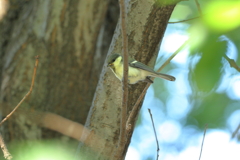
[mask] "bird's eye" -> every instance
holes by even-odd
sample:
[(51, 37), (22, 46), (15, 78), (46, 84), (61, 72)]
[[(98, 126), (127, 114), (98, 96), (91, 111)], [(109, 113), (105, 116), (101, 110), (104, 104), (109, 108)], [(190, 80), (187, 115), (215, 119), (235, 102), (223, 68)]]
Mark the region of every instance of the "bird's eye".
[(114, 58), (112, 61), (112, 64), (115, 60)]

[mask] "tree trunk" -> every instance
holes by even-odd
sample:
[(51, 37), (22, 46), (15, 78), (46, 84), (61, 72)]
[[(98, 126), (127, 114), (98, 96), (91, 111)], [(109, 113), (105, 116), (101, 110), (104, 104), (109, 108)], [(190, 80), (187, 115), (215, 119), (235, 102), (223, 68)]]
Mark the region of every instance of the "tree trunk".
[(34, 57), (40, 55), (39, 65), (33, 91), (31, 95), (20, 107), (18, 111), (23, 111), (14, 113), (14, 117), (9, 119), (4, 125), (4, 137), (6, 142), (19, 139), (34, 139), (43, 137), (48, 138), (56, 136), (56, 132), (34, 127), (26, 127), (34, 124), (28, 121), (30, 115), (34, 119), (36, 115), (34, 111), (39, 111), (52, 112), (80, 123), (84, 124), (89, 110), (103, 64), (116, 23), (118, 15), (118, 5), (116, 0), (110, 3), (111, 8), (106, 15), (113, 15), (105, 18), (109, 3), (109, 0), (94, 0), (90, 1), (80, 0), (59, 0), (55, 1), (37, 0), (32, 1), (24, 0), (10, 0), (8, 12), (0, 24), (0, 31), (1, 35), (0, 46), (0, 76), (1, 74), (0, 82), (1, 86), (0, 95), (1, 112), (4, 117), (13, 109), (28, 91), (30, 87), (32, 74), (35, 62)]
[[(91, 149), (94, 149), (95, 153), (93, 159), (115, 159), (114, 156), (117, 146), (119, 138), (122, 96), (122, 88), (121, 83), (105, 65), (102, 69), (108, 46), (108, 42), (111, 36), (111, 27), (108, 29), (109, 26), (114, 26), (114, 21), (118, 14), (118, 10), (116, 6), (117, 1), (112, 0), (110, 4), (109, 13), (105, 22), (104, 19), (109, 4), (109, 0), (94, 0), (90, 1), (78, 0), (64, 0), (53, 1), (37, 0), (33, 1), (23, 0), (9, 0), (10, 4), (8, 12), (0, 24), (0, 31), (1, 35), (0, 44), (0, 76), (1, 74), (0, 82), (1, 86), (0, 97), (1, 110), (3, 116), (7, 115), (29, 90), (34, 64), (34, 55), (40, 55), (40, 60), (35, 83), (32, 94), (20, 107), (16, 113), (4, 125), (3, 135), (6, 142), (17, 139), (24, 139), (51, 138), (56, 136), (56, 133), (35, 126), (33, 119), (41, 118), (41, 114), (36, 116), (36, 111), (51, 112), (83, 124), (92, 101), (92, 105), (87, 119), (86, 126), (90, 132), (82, 137)], [(129, 54), (144, 63), (153, 66), (158, 52), (160, 43), (164, 34), (168, 20), (175, 5), (161, 6), (157, 5), (155, 0), (132, 0), (127, 5), (127, 20)], [(144, 82), (131, 86), (129, 95), (128, 110), (129, 113), (146, 84)], [(122, 47), (121, 32), (118, 24), (108, 53), (121, 53)], [(129, 144), (137, 116), (138, 112), (134, 119), (130, 134), (124, 146), (124, 152), (120, 158), (124, 158)], [(95, 92), (95, 98), (91, 101)], [(85, 148), (85, 151), (89, 151), (89, 148)], [(96, 93), (95, 89), (98, 81)], [(114, 17), (111, 23), (111, 17)], [(99, 82), (99, 76), (102, 70)]]
[[(137, 118), (137, 114), (135, 115), (133, 124), (132, 125), (130, 133), (124, 147), (124, 153), (122, 153), (121, 157), (114, 157), (117, 149), (119, 137), (122, 100), (122, 87), (121, 83), (108, 68), (104, 65), (101, 75), (90, 112), (85, 126), (91, 131), (88, 135), (85, 134), (82, 138), (88, 146), (89, 148), (84, 146), (82, 150), (81, 155), (88, 153), (90, 154), (85, 156), (90, 159), (124, 159), (131, 137), (135, 124)], [(153, 66), (159, 49), (159, 45), (162, 39), (169, 19), (175, 5), (160, 6), (156, 4), (155, 0), (130, 1), (128, 5), (127, 19), (127, 23), (129, 54), (135, 57), (139, 61)], [(130, 112), (133, 106), (146, 85), (144, 82), (135, 85), (131, 85), (129, 93), (128, 111)], [(121, 53), (122, 49), (122, 41), (120, 25), (117, 26), (110, 48), (109, 54), (116, 53)], [(94, 134), (99, 138), (93, 138)], [(139, 111), (141, 106), (139, 106)]]

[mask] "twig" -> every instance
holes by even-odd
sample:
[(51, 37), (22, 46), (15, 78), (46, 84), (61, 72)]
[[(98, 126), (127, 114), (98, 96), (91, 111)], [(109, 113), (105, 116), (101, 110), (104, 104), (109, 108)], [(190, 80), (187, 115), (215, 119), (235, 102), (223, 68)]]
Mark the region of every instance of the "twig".
[(36, 73), (37, 68), (39, 60), (39, 56), (38, 55), (34, 58), (36, 58), (34, 69), (33, 75), (32, 76), (32, 80), (31, 84), (30, 89), (28, 92), (18, 104), (5, 118), (1, 121), (0, 126), (14, 113), (26, 98), (31, 94), (34, 84)]
[[(127, 132), (131, 131), (130, 130), (131, 125), (132, 127), (133, 118), (134, 120), (134, 115), (136, 115), (136, 113), (138, 110), (139, 105), (145, 95), (147, 90), (151, 84), (152, 83), (148, 83), (139, 97), (136, 102), (134, 106), (133, 107), (132, 111), (131, 111), (127, 121), (126, 128), (127, 126)], [(166, 65), (170, 63), (170, 62), (184, 47), (188, 44), (188, 40), (186, 41), (185, 41), (183, 45), (176, 50), (168, 59), (157, 71), (158, 72), (160, 72)]]
[(198, 0), (195, 0), (195, 2), (197, 6), (198, 10), (200, 14), (201, 15), (202, 15), (202, 11), (199, 3)]
[(227, 60), (232, 68), (234, 68), (239, 72), (240, 72), (240, 68), (233, 59), (231, 59), (226, 55), (222, 56)]
[(233, 139), (236, 135), (240, 129), (240, 123), (234, 132), (233, 131), (231, 138)]
[(138, 107), (140, 103), (145, 95), (147, 90), (151, 84), (152, 83), (147, 83), (146, 87), (144, 89), (141, 94), (138, 98), (134, 106), (133, 105), (133, 109), (131, 111), (126, 124), (127, 132), (131, 131), (130, 130), (131, 127), (132, 129), (132, 123), (134, 118), (134, 114), (135, 116), (138, 110)]
[(151, 118), (153, 128), (156, 140), (157, 146), (157, 156), (156, 160), (158, 160), (160, 148), (159, 149), (159, 145), (156, 132), (154, 123), (153, 118), (151, 112), (152, 111), (148, 108), (149, 113)]
[(201, 159), (202, 151), (205, 137), (207, 128), (208, 128), (208, 124), (206, 124), (205, 127), (202, 141), (200, 153), (199, 158), (199, 160)]
[(123, 59), (124, 67), (123, 80), (122, 85), (123, 83), (123, 91), (122, 108), (121, 115), (122, 115), (121, 119), (121, 123), (120, 134), (117, 152), (115, 154), (118, 160), (121, 157), (124, 150), (124, 146), (126, 139), (126, 127), (127, 113), (128, 95), (128, 41), (126, 27), (126, 16), (125, 5), (125, 1), (123, 0), (119, 0), (120, 9), (121, 25), (122, 36), (123, 52)]
[(10, 160), (12, 159), (12, 156), (9, 152), (4, 142), (2, 135), (0, 133), (0, 145), (3, 152), (4, 156), (5, 159)]
[(166, 60), (168, 61), (164, 61), (166, 62), (156, 71), (159, 72), (160, 72), (165, 66), (169, 64), (172, 59), (184, 48), (186, 47), (186, 46), (189, 42), (189, 40), (185, 41), (172, 55)]
[(199, 12), (201, 16), (196, 17), (185, 20), (174, 22), (167, 22), (171, 24), (180, 23), (192, 20), (199, 18), (202, 16), (202, 11), (199, 3), (198, 0), (195, 0), (195, 2), (197, 6)]
[(200, 16), (196, 17), (184, 20), (173, 22), (167, 22), (170, 24), (180, 23), (192, 20), (200, 18)]

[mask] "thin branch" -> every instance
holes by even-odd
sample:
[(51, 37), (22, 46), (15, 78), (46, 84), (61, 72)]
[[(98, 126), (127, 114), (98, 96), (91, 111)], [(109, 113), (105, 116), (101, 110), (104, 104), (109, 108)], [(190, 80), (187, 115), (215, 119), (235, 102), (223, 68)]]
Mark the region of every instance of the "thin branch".
[(123, 0), (119, 0), (120, 9), (121, 25), (122, 36), (123, 52), (123, 59), (124, 67), (123, 80), (122, 85), (123, 83), (123, 91), (122, 108), (121, 115), (122, 115), (121, 119), (121, 123), (120, 134), (117, 152), (115, 155), (119, 160), (124, 150), (124, 146), (126, 141), (126, 127), (127, 113), (128, 95), (128, 42), (126, 24), (126, 16), (125, 5), (125, 1)]
[(200, 18), (202, 16), (197, 16), (199, 17), (196, 17), (184, 20), (173, 22), (168, 22), (169, 24), (173, 24), (180, 23), (192, 20)]
[(198, 0), (195, 0), (195, 2), (197, 6), (198, 10), (200, 14), (201, 15), (202, 15), (202, 11), (199, 3)]
[(200, 153), (199, 158), (199, 160), (201, 159), (202, 151), (205, 137), (207, 128), (208, 128), (208, 124), (206, 124), (205, 127), (202, 141)]
[(239, 72), (240, 72), (240, 68), (233, 59), (231, 59), (226, 55), (222, 56), (227, 60), (232, 68), (234, 68)]
[(33, 75), (32, 76), (32, 80), (31, 84), (30, 89), (28, 92), (18, 104), (5, 118), (1, 121), (0, 126), (14, 113), (26, 98), (31, 94), (34, 84), (36, 73), (37, 68), (39, 60), (39, 56), (38, 55), (34, 58), (36, 58), (34, 69)]
[(201, 16), (196, 17), (185, 20), (174, 22), (167, 22), (170, 24), (180, 23), (192, 20), (200, 18), (202, 15), (202, 11), (199, 3), (198, 0), (195, 0), (195, 2), (197, 6), (199, 12)]
[(148, 109), (151, 119), (153, 128), (156, 140), (157, 146), (157, 155), (156, 160), (158, 160), (159, 156), (159, 152), (160, 150), (158, 141), (156, 132), (154, 123), (151, 111), (148, 107)]
[(132, 110), (131, 111), (126, 124), (127, 126), (126, 125), (127, 131), (128, 132), (127, 134), (129, 133), (131, 128), (132, 128), (132, 123), (134, 118), (134, 114), (135, 116), (138, 110), (138, 107), (140, 103), (145, 95), (147, 90), (151, 84), (152, 83), (147, 83), (146, 87), (144, 89), (141, 94), (138, 98)]
[[(148, 83), (139, 97), (136, 102), (134, 106), (133, 107), (132, 111), (131, 111), (127, 121), (126, 128), (127, 126), (127, 133), (128, 131), (127, 135), (129, 133), (131, 128), (132, 128), (132, 123), (134, 118), (134, 114), (135, 116), (138, 110), (139, 105), (145, 95), (147, 90), (151, 84), (152, 83)], [(176, 50), (168, 59), (157, 71), (158, 72), (160, 72), (166, 65), (170, 63), (170, 62), (184, 47), (188, 44), (188, 40), (186, 41), (185, 41), (183, 45)]]
[(237, 134), (240, 129), (240, 122), (238, 126), (236, 129), (232, 134), (231, 138), (233, 139)]
[(2, 135), (0, 133), (0, 145), (3, 152), (4, 156), (5, 159), (10, 160), (13, 158), (11, 154), (9, 152), (7, 148), (3, 139)]
[(165, 66), (169, 64), (172, 59), (182, 50), (183, 50), (183, 47), (184, 49), (189, 42), (189, 40), (185, 41), (172, 55), (166, 60), (168, 61), (164, 61), (166, 62), (156, 71), (159, 72), (165, 67)]

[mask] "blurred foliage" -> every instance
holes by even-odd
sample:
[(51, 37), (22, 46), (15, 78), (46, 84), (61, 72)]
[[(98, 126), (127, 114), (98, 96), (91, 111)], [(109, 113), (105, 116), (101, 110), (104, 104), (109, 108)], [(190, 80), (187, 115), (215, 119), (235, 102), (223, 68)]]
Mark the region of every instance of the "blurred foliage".
[[(234, 102), (229, 95), (226, 90), (231, 84), (225, 82), (223, 77), (225, 76), (227, 71), (232, 76), (239, 74), (234, 68), (230, 68), (230, 64), (225, 60), (224, 56), (226, 55), (235, 60), (238, 66), (240, 65), (240, 58), (236, 55), (232, 57), (235, 54), (227, 55), (229, 52), (229, 42), (230, 40), (237, 49), (237, 53), (240, 49), (240, 1), (228, 1), (198, 0), (200, 5), (198, 5), (193, 1), (183, 1), (177, 5), (169, 22), (180, 21), (196, 17), (196, 19), (182, 22), (183, 23), (189, 26), (189, 27), (186, 31), (189, 37), (189, 55), (187, 61), (189, 68), (189, 74), (188, 81), (185, 85), (187, 86), (190, 84), (191, 88), (190, 95), (186, 95), (187, 98), (191, 107), (190, 111), (186, 115), (186, 121), (183, 125), (196, 125), (199, 129), (204, 129), (205, 124), (209, 124), (209, 128), (219, 128), (226, 127), (226, 122), (228, 117), (226, 117), (226, 109)], [(165, 92), (166, 88), (161, 88), (155, 85), (155, 95), (162, 100), (167, 98), (161, 92)], [(216, 90), (223, 84), (225, 84), (225, 89), (220, 92)], [(236, 110), (240, 108), (240, 103), (239, 106), (233, 110), (231, 110), (232, 113)], [(178, 24), (170, 24), (174, 26)], [(182, 107), (180, 103), (178, 107)]]
[[(179, 53), (162, 71), (162, 73), (170, 74), (177, 77), (175, 82), (170, 82), (159, 79), (155, 79), (152, 86), (154, 93), (149, 92), (145, 103), (143, 107), (156, 108), (155, 112), (155, 124), (159, 137), (160, 146), (161, 150), (160, 159), (189, 159), (197, 153), (195, 150), (197, 146), (200, 150), (202, 137), (206, 124), (208, 124), (207, 137), (210, 132), (216, 136), (217, 141), (205, 139), (205, 143), (208, 143), (208, 151), (205, 147), (205, 153), (209, 151), (209, 147), (210, 143), (215, 143), (214, 146), (218, 145), (218, 142), (225, 141), (228, 133), (230, 138), (233, 131), (234, 132), (239, 124), (240, 98), (237, 92), (240, 88), (233, 84), (240, 83), (240, 74), (235, 68), (231, 68), (230, 63), (226, 60), (226, 56), (235, 61), (238, 66), (240, 66), (239, 49), (240, 51), (240, 9), (239, 7), (240, 1), (234, 0), (197, 0), (199, 4), (194, 1), (183, 1), (177, 4), (171, 17), (169, 22), (182, 22), (169, 24), (160, 53), (161, 60), (157, 61), (157, 66), (163, 64), (173, 53), (167, 47), (175, 49), (176, 43), (181, 43), (186, 40), (178, 37), (188, 37), (188, 47), (184, 48), (184, 51)], [(145, 152), (140, 154), (146, 156), (141, 159), (155, 159), (155, 152), (144, 151), (141, 143), (137, 148), (141, 151)], [(145, 136), (151, 134), (146, 131), (146, 124), (143, 124), (142, 130), (137, 133), (139, 135), (138, 139), (149, 137)], [(163, 126), (168, 122), (177, 128), (169, 126)], [(234, 140), (240, 137), (239, 130)], [(170, 135), (171, 140), (169, 140), (163, 135)], [(175, 135), (177, 137), (175, 141), (171, 141)], [(149, 142), (153, 149), (155, 144)], [(212, 151), (216, 153), (214, 150), (220, 151), (214, 148)], [(178, 152), (182, 152), (182, 154), (175, 154)], [(158, 101), (152, 97), (160, 99)]]
[[(149, 123), (142, 124), (137, 131), (138, 138), (136, 141), (143, 140), (140, 138), (149, 139), (149, 135), (154, 136), (153, 133), (148, 133), (148, 129), (150, 125), (150, 122), (144, 113), (143, 109), (151, 108), (155, 115), (154, 120), (159, 140), (161, 150), (159, 159), (190, 159), (197, 154), (200, 150), (202, 137), (206, 124), (208, 129), (206, 135), (214, 134), (216, 140), (205, 139), (204, 150), (204, 154), (211, 153), (218, 153), (219, 149), (214, 148), (209, 150), (210, 143), (214, 143), (214, 146), (218, 146), (223, 147), (217, 142), (226, 141), (227, 133), (230, 138), (239, 124), (240, 98), (237, 92), (240, 88), (240, 74), (235, 68), (232, 68), (226, 58), (233, 59), (239, 67), (240, 65), (239, 51), (240, 49), (240, 9), (239, 7), (240, 1), (234, 0), (195, 0), (191, 1), (181, 1), (175, 8), (169, 22), (180, 22), (169, 24), (160, 51), (159, 57), (155, 69), (158, 69), (157, 65), (161, 65), (175, 52), (170, 50), (183, 43), (185, 37), (188, 37), (188, 46), (173, 59), (161, 72), (175, 76), (176, 82), (170, 82), (159, 79), (155, 79), (152, 85), (154, 92), (149, 92), (143, 106), (141, 120), (143, 119)], [(155, 154), (155, 143), (151, 142), (143, 143), (139, 143), (138, 149), (144, 157), (140, 159), (156, 159)], [(240, 130), (230, 143), (240, 137)], [(146, 144), (154, 151), (146, 150)], [(165, 135), (169, 135), (170, 139), (169, 141)], [(175, 135), (177, 140), (173, 140)], [(176, 152), (182, 152), (180, 155)], [(234, 150), (238, 147), (231, 149)], [(230, 152), (226, 150), (226, 153)]]
[(70, 147), (70, 144), (68, 143), (63, 143), (58, 141), (50, 140), (42, 141), (34, 140), (36, 141), (30, 140), (32, 141), (16, 141), (12, 143), (8, 146), (14, 159), (19, 160), (63, 160), (74, 159), (74, 156), (75, 148)]
[[(187, 125), (193, 124), (204, 130), (205, 124), (209, 124), (209, 127), (216, 128), (226, 127), (225, 125), (227, 120), (224, 116), (227, 107), (231, 104), (232, 100), (227, 96), (225, 92), (220, 94), (216, 91), (222, 82), (223, 84), (222, 78), (225, 73), (223, 72), (224, 68), (223, 61), (227, 63), (223, 56), (227, 54), (228, 49), (228, 42), (221, 37), (228, 37), (239, 50), (240, 45), (239, 40), (240, 10), (236, 11), (236, 8), (239, 8), (239, 2), (223, 1), (225, 2), (213, 1), (199, 1), (203, 16), (200, 18), (194, 20), (183, 22), (189, 24), (190, 49), (189, 64), (189, 82), (191, 86), (193, 94), (189, 96), (189, 100), (192, 106), (191, 112), (187, 116)], [(191, 18), (200, 14), (195, 3), (184, 3), (183, 7), (188, 7), (189, 12), (193, 12)], [(192, 60), (196, 57), (200, 59), (194, 63)]]
[(224, 127), (225, 123), (225, 120), (223, 116), (230, 100), (225, 94), (219, 94), (215, 93), (204, 97), (199, 97), (195, 99), (192, 96), (193, 104), (194, 108), (193, 109), (188, 116), (187, 120), (188, 118), (187, 124), (191, 124), (196, 125), (200, 128), (203, 129), (207, 123), (209, 128), (219, 128)]
[(197, 47), (194, 52), (195, 54), (199, 54), (201, 57), (199, 61), (197, 63), (194, 69), (190, 72), (191, 80), (192, 84), (196, 84), (198, 90), (201, 91), (206, 91), (208, 92), (217, 87), (220, 80), (222, 67), (223, 67), (222, 60), (224, 54), (226, 53), (227, 43), (226, 41), (217, 41), (216, 37), (212, 36), (209, 36), (198, 49)]
[[(235, 45), (235, 46), (239, 52), (240, 50), (240, 36), (239, 35), (240, 31), (240, 27), (237, 28), (226, 33), (225, 34)], [(236, 60), (236, 61), (239, 67), (240, 63), (240, 58), (239, 58), (237, 59)]]
[(204, 12), (207, 14), (203, 16), (203, 19), (206, 24), (211, 30), (213, 32), (226, 32), (233, 29), (238, 27), (240, 24), (240, 2), (238, 1), (214, 1), (210, 2), (204, 10)]

